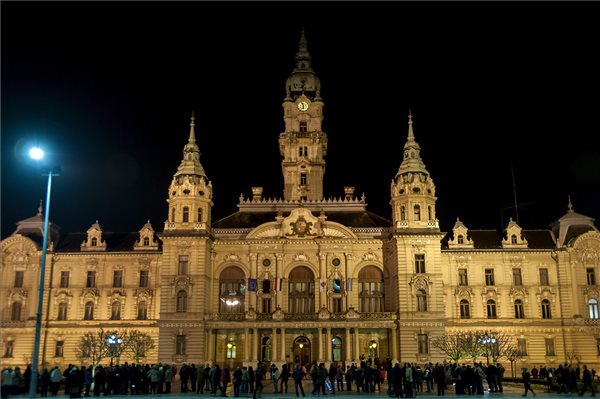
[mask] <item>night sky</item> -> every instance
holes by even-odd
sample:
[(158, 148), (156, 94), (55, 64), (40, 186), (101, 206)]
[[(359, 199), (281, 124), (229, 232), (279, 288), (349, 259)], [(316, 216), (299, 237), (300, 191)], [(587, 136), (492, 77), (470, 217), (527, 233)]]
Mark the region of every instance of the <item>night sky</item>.
[(46, 177), (21, 155), (30, 142), (45, 144), (62, 171), (52, 188), (51, 219), (66, 232), (86, 231), (97, 218), (106, 232), (139, 231), (148, 218), (159, 232), (167, 216), (167, 189), (182, 157), (192, 111), (196, 111), (196, 133), (203, 165), (214, 188), (213, 221), (235, 212), (240, 194), (251, 196), (251, 186), (263, 186), (265, 197), (283, 197), (283, 181), (277, 136), (284, 130), (282, 105), (286, 79), (292, 71), (300, 33), (304, 27), (315, 71), (321, 80), (325, 110), (324, 129), (330, 140), (324, 184), (325, 197), (343, 196), (343, 185), (355, 185), (358, 196), (365, 194), (371, 211), (390, 219), (390, 183), (401, 162), (409, 107), (414, 117), (414, 129), (423, 160), (437, 187), (437, 212), (442, 231), (450, 231), (457, 217), (472, 229), (501, 229), (514, 214), (513, 173), (521, 227), (542, 230), (565, 213), (570, 194), (576, 211), (600, 220), (600, 83), (598, 6), (592, 2), (208, 2), (1, 2), (1, 143), (2, 147), (1, 196), (2, 238), (12, 234), (18, 221), (34, 215), (46, 189)]

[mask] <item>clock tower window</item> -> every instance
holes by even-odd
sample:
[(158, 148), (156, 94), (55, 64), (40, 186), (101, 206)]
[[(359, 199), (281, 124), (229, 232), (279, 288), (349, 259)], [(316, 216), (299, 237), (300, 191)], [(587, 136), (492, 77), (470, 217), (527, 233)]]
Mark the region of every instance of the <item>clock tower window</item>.
[(197, 220), (198, 222), (202, 222), (202, 208), (198, 208), (197, 213)]
[(185, 223), (189, 222), (189, 207), (183, 207), (183, 215), (182, 222)]
[(301, 173), (300, 176), (300, 185), (307, 185), (307, 174), (305, 173)]
[(305, 121), (301, 121), (299, 127), (300, 133), (307, 133), (308, 129), (307, 126), (307, 122)]
[(415, 205), (414, 208), (414, 217), (415, 221), (420, 221), (421, 219), (421, 212), (420, 207), (419, 205)]

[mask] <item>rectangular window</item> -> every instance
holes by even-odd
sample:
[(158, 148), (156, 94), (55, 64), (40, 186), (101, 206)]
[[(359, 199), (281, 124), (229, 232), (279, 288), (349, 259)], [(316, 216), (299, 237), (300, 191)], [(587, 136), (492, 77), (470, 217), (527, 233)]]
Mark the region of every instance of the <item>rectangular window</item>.
[(343, 309), (342, 308), (342, 298), (334, 298), (333, 301), (333, 312), (336, 313), (342, 313)]
[(307, 174), (305, 173), (301, 173), (300, 176), (300, 185), (307, 185)]
[(463, 286), (467, 286), (468, 284), (468, 280), (467, 269), (463, 268), (462, 268), (458, 270), (459, 276), (459, 285)]
[(178, 275), (187, 275), (188, 273), (188, 256), (186, 255), (181, 255), (179, 256), (178, 267)]
[(23, 288), (24, 272), (25, 271), (16, 271), (15, 273), (14, 288)]
[(3, 357), (8, 358), (12, 358), (13, 356), (14, 345), (14, 341), (10, 340), (5, 342), (5, 351)]
[(186, 336), (184, 335), (177, 335), (176, 338), (176, 355), (185, 355), (186, 353)]
[(69, 286), (69, 271), (61, 271), (60, 286), (60, 288), (68, 288)]
[(96, 277), (96, 272), (94, 271), (88, 271), (87, 273), (86, 284), (86, 288), (95, 288), (96, 284), (95, 285)]
[(516, 286), (521, 286), (522, 284), (522, 280), (521, 269), (519, 268), (515, 268), (512, 270), (513, 274), (513, 285)]
[(237, 352), (236, 344), (232, 342), (228, 342), (230, 343), (227, 343), (227, 356), (226, 354), (227, 359), (235, 359), (236, 357), (236, 350)]
[(586, 269), (587, 279), (587, 285), (596, 285), (595, 278), (595, 269), (593, 268), (588, 268)]
[(426, 334), (418, 334), (418, 354), (429, 354), (428, 335)]
[(494, 276), (494, 269), (485, 269), (485, 285), (487, 286), (491, 286), (495, 285)]
[(271, 298), (263, 298), (262, 304), (263, 313), (268, 314), (272, 313), (271, 312)]
[(62, 341), (56, 341), (55, 350), (55, 357), (63, 357), (64, 353), (64, 341), (60, 340)]
[(522, 338), (518, 338), (520, 339), (517, 339), (517, 348), (518, 354), (522, 356), (526, 356), (527, 354), (527, 350), (526, 339)]
[(141, 288), (145, 288), (148, 287), (149, 279), (149, 271), (147, 270), (141, 270), (140, 273), (139, 287)]
[(415, 273), (425, 273), (425, 254), (415, 254)]
[(546, 356), (555, 356), (555, 352), (554, 339), (550, 338), (546, 338), (545, 340), (545, 344)]
[(122, 278), (123, 276), (123, 271), (121, 270), (115, 270), (113, 276), (113, 287), (116, 288), (122, 288), (123, 284)]
[(548, 269), (546, 268), (541, 268), (539, 269), (540, 279), (540, 285), (544, 286), (548, 286), (549, 284)]

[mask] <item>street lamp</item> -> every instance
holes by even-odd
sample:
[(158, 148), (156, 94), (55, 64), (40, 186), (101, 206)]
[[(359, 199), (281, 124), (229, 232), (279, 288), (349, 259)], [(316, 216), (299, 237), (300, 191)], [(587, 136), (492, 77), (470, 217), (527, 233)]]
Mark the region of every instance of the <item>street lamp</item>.
[(119, 362), (119, 358), (120, 354), (117, 349), (119, 345), (121, 345), (123, 342), (122, 338), (121, 338), (115, 333), (110, 334), (105, 340), (105, 342), (109, 345), (110, 351), (111, 364), (110, 362), (111, 367), (113, 364), (113, 359), (116, 353), (117, 361), (117, 365)]
[[(43, 298), (45, 274), (45, 269), (48, 238), (48, 230), (50, 207), (51, 190), (52, 176), (59, 176), (58, 172), (51, 169), (48, 173), (48, 177), (44, 221), (42, 251), (38, 295), (38, 300), (35, 330), (34, 345), (32, 359), (32, 370), (29, 389), (29, 397), (32, 398), (36, 397), (37, 391), (38, 369), (40, 340), (41, 332), (41, 326), (43, 306)], [(34, 147), (28, 152), (31, 158), (38, 161), (44, 158), (44, 151), (38, 147)]]
[(496, 339), (492, 337), (489, 337), (487, 333), (484, 336), (479, 338), (479, 341), (483, 346), (485, 348), (485, 352), (487, 365), (489, 365), (489, 358), (490, 348), (492, 351), (495, 349), (494, 347), (496, 343)]

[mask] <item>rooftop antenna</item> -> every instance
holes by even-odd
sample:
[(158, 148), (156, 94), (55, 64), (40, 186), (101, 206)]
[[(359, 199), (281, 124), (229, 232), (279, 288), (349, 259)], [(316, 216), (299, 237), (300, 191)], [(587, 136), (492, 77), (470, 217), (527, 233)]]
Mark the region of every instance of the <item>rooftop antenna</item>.
[(518, 225), (519, 223), (518, 205), (517, 201), (516, 188), (515, 180), (514, 171), (512, 160), (511, 161), (511, 171), (513, 188), (514, 202), (515, 211), (516, 215), (516, 221)]

